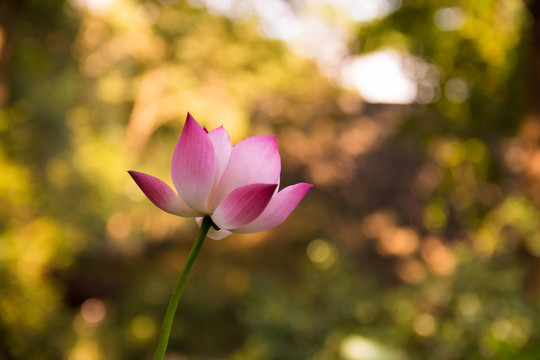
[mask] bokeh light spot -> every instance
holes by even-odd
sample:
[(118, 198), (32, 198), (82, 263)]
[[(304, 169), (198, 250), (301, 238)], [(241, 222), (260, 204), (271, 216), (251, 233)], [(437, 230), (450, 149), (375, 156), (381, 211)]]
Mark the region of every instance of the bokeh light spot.
[(419, 261), (415, 259), (406, 259), (398, 264), (397, 269), (397, 273), (400, 278), (404, 281), (410, 284), (418, 284), (424, 281), (426, 277), (426, 270), (424, 265)]
[(402, 65), (403, 60), (403, 56), (392, 50), (385, 50), (374, 53), (358, 57), (348, 59), (342, 69), (342, 77), (345, 85), (351, 88), (355, 88), (368, 102), (375, 103), (409, 104), (415, 101), (417, 94), (416, 84), (405, 71)]
[(415, 319), (414, 324), (414, 330), (420, 335), (426, 337), (433, 335), (437, 327), (437, 323), (435, 318), (431, 314), (425, 313), (420, 315)]
[(421, 252), (424, 259), (427, 262), (432, 273), (437, 276), (449, 276), (453, 274), (456, 266), (456, 260), (451, 250), (436, 237), (428, 237), (424, 242), (422, 246)]
[(156, 322), (151, 317), (144, 315), (139, 315), (132, 320), (130, 329), (132, 334), (134, 338), (140, 341), (144, 341), (148, 340), (154, 336), (156, 332), (157, 328)]
[(100, 348), (98, 343), (94, 340), (89, 339), (85, 339), (78, 342), (73, 349), (70, 354), (68, 360), (97, 360), (102, 359), (103, 354)]
[(383, 254), (388, 254), (398, 256), (406, 256), (412, 254), (418, 247), (418, 234), (411, 228), (391, 228), (383, 232), (378, 242), (378, 249)]
[(433, 202), (426, 207), (424, 211), (423, 217), (423, 221), (426, 227), (431, 230), (437, 230), (445, 226), (447, 222), (447, 217), (446, 212), (444, 208), (444, 204), (440, 202)]
[(491, 332), (495, 338), (505, 341), (510, 335), (512, 330), (512, 324), (506, 319), (499, 319), (495, 321), (494, 321), (491, 326)]
[(457, 78), (453, 78), (448, 81), (445, 86), (445, 94), (448, 99), (449, 100), (455, 103), (462, 103), (466, 101), (469, 97), (470, 92), (468, 83), (463, 79)]
[(434, 20), (437, 27), (444, 31), (451, 31), (460, 29), (464, 25), (466, 20), (464, 12), (458, 7), (449, 7), (447, 8), (442, 8), (437, 11), (434, 16)]
[(335, 251), (331, 245), (327, 241), (320, 239), (315, 239), (308, 244), (307, 249), (307, 255), (310, 260), (319, 268), (326, 269), (330, 267), (334, 264), (335, 260)]
[(339, 347), (341, 358), (345, 360), (378, 360), (382, 359), (389, 360), (400, 360), (405, 358), (401, 353), (388, 348), (374, 340), (358, 335), (349, 335), (343, 339)]
[(106, 308), (105, 304), (101, 300), (94, 298), (90, 298), (83, 303), (81, 307), (81, 315), (83, 319), (87, 322), (92, 324), (96, 324), (100, 322), (105, 318), (106, 314)]

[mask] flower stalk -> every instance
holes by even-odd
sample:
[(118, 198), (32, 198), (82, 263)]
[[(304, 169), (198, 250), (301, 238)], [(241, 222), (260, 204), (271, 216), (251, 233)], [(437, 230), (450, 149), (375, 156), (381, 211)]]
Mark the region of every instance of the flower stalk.
[(191, 269), (209, 230), (213, 223), (210, 217), (206, 216), (203, 220), (199, 232), (186, 261), (172, 294), (162, 326), (162, 328), (154, 360), (163, 360), (165, 355), (174, 318), (179, 302), (183, 289)]
[(281, 161), (275, 136), (258, 135), (247, 138), (232, 146), (229, 134), (222, 126), (210, 131), (200, 126), (188, 112), (182, 132), (174, 151), (171, 163), (171, 176), (174, 189), (158, 178), (141, 172), (130, 170), (129, 174), (151, 202), (164, 211), (182, 217), (194, 217), (200, 227), (200, 231), (179, 277), (168, 306), (154, 360), (163, 360), (167, 347), (174, 318), (181, 294), (192, 266), (206, 237), (216, 240), (222, 239), (233, 233), (253, 233), (268, 230), (281, 224), (291, 213), (312, 187), (309, 183), (298, 183), (279, 190), (281, 165)]

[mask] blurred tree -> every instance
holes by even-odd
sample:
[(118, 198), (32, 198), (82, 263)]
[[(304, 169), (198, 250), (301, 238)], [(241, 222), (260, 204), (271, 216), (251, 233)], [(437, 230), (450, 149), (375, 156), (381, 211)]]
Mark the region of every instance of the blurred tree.
[[(2, 146), (0, 150), (2, 215), (7, 221), (2, 224), (2, 288), (7, 289), (0, 303), (1, 332), (6, 335), (2, 350), (7, 357), (41, 359), (101, 358), (106, 353), (115, 358), (143, 358), (151, 351), (167, 299), (188, 243), (167, 243), (154, 249), (147, 239), (161, 240), (186, 236), (193, 237), (193, 226), (188, 231), (180, 219), (156, 213), (151, 206), (134, 207), (131, 201), (143, 199), (125, 173), (131, 163), (142, 162), (155, 174), (166, 171), (170, 159), (162, 155), (171, 151), (179, 133), (177, 122), (189, 110), (209, 128), (225, 124), (237, 140), (249, 133), (249, 120), (253, 104), (261, 103), (276, 114), (282, 100), (303, 101), (325, 96), (329, 89), (326, 79), (313, 75), (314, 65), (287, 52), (282, 43), (263, 39), (256, 33), (254, 22), (236, 23), (182, 2), (169, 4), (127, 1), (109, 2), (47, 2), (31, 1), (2, 3), (2, 34), (7, 34), (2, 45), (1, 77), (5, 89), (4, 104), (0, 111)], [(225, 338), (212, 349), (198, 343), (198, 332), (186, 337), (180, 321), (176, 344), (185, 345), (185, 351), (216, 354), (234, 346)], [(260, 130), (272, 132), (268, 119), (263, 119)], [(218, 327), (222, 321), (217, 317), (209, 323)], [(195, 310), (206, 307), (195, 302), (190, 307)], [(141, 293), (142, 298), (133, 298), (132, 291)]]
[(528, 159), (524, 172), (525, 186), (528, 193), (538, 206), (540, 203), (540, 170), (538, 164), (540, 160), (540, 153), (538, 149), (538, 144), (540, 140), (540, 106), (538, 100), (538, 95), (540, 92), (540, 5), (538, 1), (532, 1), (527, 5), (531, 15), (532, 23), (530, 34), (530, 43), (529, 58), (527, 70), (532, 75), (528, 78), (527, 107), (527, 113), (520, 130), (520, 137), (524, 143), (523, 146), (526, 150)]
[[(233, 237), (220, 242), (207, 242), (186, 290), (169, 345), (172, 358), (291, 359), (390, 359), (535, 358), (538, 353), (538, 299), (530, 290), (539, 278), (529, 265), (540, 256), (538, 212), (518, 180), (527, 163), (523, 144), (515, 136), (526, 107), (526, 81), (538, 74), (524, 65), (530, 55), (530, 18), (524, 3), (516, 0), (460, 1), (406, 1), (379, 19), (355, 24), (351, 52), (361, 54), (391, 47), (398, 50), (419, 87), (417, 104), (402, 106), (368, 104), (324, 79), (313, 63), (290, 52), (284, 43), (260, 36), (256, 17), (227, 18), (210, 11), (197, 1), (26, 1), (0, 2), (0, 219), (0, 357), (8, 359), (150, 359), (168, 297), (196, 229), (192, 222), (158, 212), (142, 195), (124, 172), (131, 166), (166, 179), (173, 146), (187, 110), (210, 129), (223, 124), (237, 141), (251, 133), (277, 134), (283, 161), (283, 186), (304, 177), (317, 186), (288, 222), (271, 232)], [(317, 12), (308, 3), (294, 2), (294, 9)]]

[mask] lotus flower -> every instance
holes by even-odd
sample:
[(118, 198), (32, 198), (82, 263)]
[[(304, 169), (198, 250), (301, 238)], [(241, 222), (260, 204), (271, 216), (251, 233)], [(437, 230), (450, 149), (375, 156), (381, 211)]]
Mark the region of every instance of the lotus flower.
[(228, 132), (222, 126), (209, 132), (195, 121), (189, 112), (183, 130), (172, 157), (171, 172), (172, 181), (177, 192), (160, 179), (137, 171), (128, 171), (146, 196), (160, 209), (169, 213), (183, 217), (195, 217), (200, 226), (203, 217), (210, 216), (214, 226), (208, 233), (209, 237), (216, 240), (222, 239), (233, 233), (252, 233), (270, 229), (280, 224), (288, 217), (313, 185), (305, 183), (294, 184), (278, 192), (281, 166), (275, 136), (255, 136), (247, 138), (232, 147)]

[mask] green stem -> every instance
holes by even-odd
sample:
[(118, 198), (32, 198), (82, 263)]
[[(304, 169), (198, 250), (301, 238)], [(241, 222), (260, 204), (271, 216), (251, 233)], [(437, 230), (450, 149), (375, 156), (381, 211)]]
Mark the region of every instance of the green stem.
[(185, 284), (190, 271), (212, 223), (211, 217), (207, 216), (203, 220), (199, 232), (180, 275), (170, 300), (162, 327), (162, 329), (154, 359), (155, 360), (163, 360), (166, 350), (176, 310)]

